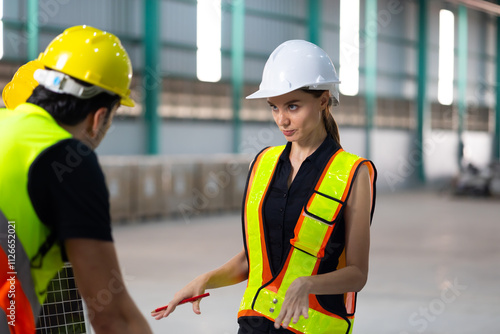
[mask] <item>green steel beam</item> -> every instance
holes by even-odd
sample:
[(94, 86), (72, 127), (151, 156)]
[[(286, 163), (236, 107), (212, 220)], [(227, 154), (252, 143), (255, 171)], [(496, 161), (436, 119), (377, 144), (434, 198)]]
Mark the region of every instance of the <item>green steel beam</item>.
[(241, 140), (241, 120), (240, 115), (241, 105), (241, 101), (243, 93), (244, 77), (244, 45), (245, 25), (244, 21), (245, 15), (245, 0), (237, 0), (233, 2), (232, 9), (232, 37), (231, 60), (232, 71), (231, 72), (232, 94), (233, 124), (233, 152), (238, 154)]
[(32, 60), (37, 58), (39, 54), (38, 46), (39, 34), (38, 9), (39, 11), (38, 4), (38, 0), (28, 0), (27, 7), (27, 36), (28, 34), (27, 56), (28, 60)]
[(468, 15), (466, 5), (459, 5), (458, 10), (458, 149), (457, 160), (459, 169), (461, 169), (463, 157), (464, 147), (463, 135), (464, 129), (464, 123), (467, 107), (466, 97), (467, 91), (467, 76), (468, 48)]
[(426, 182), (424, 154), (423, 148), (424, 132), (424, 126), (425, 114), (427, 107), (426, 89), (427, 85), (427, 44), (428, 22), (427, 23), (428, 13), (427, 7), (428, 1), (426, 0), (419, 0), (418, 25), (418, 65), (417, 69), (418, 75), (417, 98), (417, 104), (416, 137), (417, 162), (418, 180), (422, 183)]
[(309, 27), (309, 41), (317, 45), (321, 45), (321, 33), (322, 23), (321, 14), (322, 0), (309, 0), (308, 4), (309, 14), (308, 19), (309, 17), (308, 29)]
[(143, 105), (145, 111), (144, 117), (146, 128), (146, 153), (154, 155), (159, 153), (160, 119), (158, 113), (159, 92), (161, 91), (161, 74), (159, 73), (160, 35), (160, 0), (145, 0), (144, 5), (144, 56), (145, 62), (144, 66), (143, 79), (144, 100)]
[[(308, 19), (298, 15), (285, 14), (272, 11), (253, 8), (246, 8), (245, 12), (248, 17), (252, 16), (257, 17), (261, 19), (270, 19), (276, 22), (285, 22), (289, 24), (293, 24), (299, 26), (304, 26), (308, 24)], [(233, 0), (238, 1), (240, 0)]]
[(377, 14), (377, 0), (365, 0), (365, 28), (361, 38), (363, 42), (359, 45), (365, 45), (365, 81), (366, 85), (365, 90), (365, 101), (366, 105), (365, 114), (366, 119), (365, 124), (365, 156), (367, 159), (371, 159), (372, 151), (372, 144), (371, 140), (373, 127), (373, 121), (376, 110), (376, 105), (377, 97), (376, 90), (377, 68)]
[[(492, 149), (492, 156), (494, 160), (500, 160), (500, 16), (496, 18), (497, 29), (496, 33), (497, 33), (496, 65), (496, 93), (495, 116), (494, 115), (495, 120), (494, 135)], [(497, 0), (497, 3), (500, 4), (500, 0)]]

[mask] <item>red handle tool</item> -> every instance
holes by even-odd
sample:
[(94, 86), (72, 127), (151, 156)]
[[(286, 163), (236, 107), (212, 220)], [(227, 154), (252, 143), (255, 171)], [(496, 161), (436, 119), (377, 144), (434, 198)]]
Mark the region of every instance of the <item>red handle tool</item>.
[[(202, 298), (206, 297), (210, 295), (209, 293), (204, 293), (204, 294), (181, 300), (178, 305), (179, 305), (190, 302), (195, 301)], [(164, 310), (168, 308), (168, 305), (167, 305), (158, 308), (151, 312), (158, 312)]]

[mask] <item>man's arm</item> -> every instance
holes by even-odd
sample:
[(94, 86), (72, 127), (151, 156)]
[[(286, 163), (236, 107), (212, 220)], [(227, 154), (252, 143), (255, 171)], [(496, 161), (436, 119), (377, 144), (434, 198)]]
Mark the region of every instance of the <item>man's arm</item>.
[(67, 239), (64, 243), (69, 260), (72, 264), (78, 288), (88, 307), (90, 320), (96, 334), (112, 334), (116, 333), (125, 334), (147, 334), (152, 332), (144, 318), (126, 290), (120, 270), (114, 244), (109, 241), (102, 241), (91, 239)]

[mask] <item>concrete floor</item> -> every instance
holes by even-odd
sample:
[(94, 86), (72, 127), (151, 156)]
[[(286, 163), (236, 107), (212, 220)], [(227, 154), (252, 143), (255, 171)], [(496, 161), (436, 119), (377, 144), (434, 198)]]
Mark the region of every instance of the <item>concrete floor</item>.
[[(388, 334), (403, 334), (426, 333), (431, 334), (500, 333), (500, 200), (466, 198), (456, 199), (444, 194), (420, 191), (412, 192), (379, 194), (373, 223), (369, 281), (358, 297), (357, 317), (353, 333)], [(236, 315), (245, 284), (208, 291), (212, 294), (201, 303), (202, 315), (195, 315), (188, 304), (179, 307), (169, 318), (157, 321), (149, 317), (149, 312), (156, 307), (166, 304), (177, 290), (196, 276), (225, 262), (242, 247), (240, 214), (227, 214), (218, 216), (145, 223), (114, 227), (114, 235), (121, 265), (131, 294), (148, 319), (155, 333), (176, 333), (233, 334), (237, 331)]]

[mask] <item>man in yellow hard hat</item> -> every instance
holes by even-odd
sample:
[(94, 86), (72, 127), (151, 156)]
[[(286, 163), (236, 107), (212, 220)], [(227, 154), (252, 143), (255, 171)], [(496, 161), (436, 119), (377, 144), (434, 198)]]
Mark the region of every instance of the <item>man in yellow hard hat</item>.
[[(132, 75), (132, 68), (129, 57), (116, 36), (89, 26), (77, 26), (68, 29), (54, 39), (36, 61), (27, 65), (4, 91), (3, 98), (8, 108), (0, 111), (0, 333), (35, 333), (36, 320), (46, 296), (48, 283), (62, 267), (64, 261), (69, 260), (72, 264), (77, 286), (88, 306), (90, 319), (96, 333), (151, 333), (149, 326), (128, 293), (121, 274), (112, 238), (109, 210), (109, 197), (103, 174), (94, 151), (104, 137), (119, 105), (133, 106), (129, 88)], [(32, 73), (36, 82), (30, 83)]]

